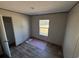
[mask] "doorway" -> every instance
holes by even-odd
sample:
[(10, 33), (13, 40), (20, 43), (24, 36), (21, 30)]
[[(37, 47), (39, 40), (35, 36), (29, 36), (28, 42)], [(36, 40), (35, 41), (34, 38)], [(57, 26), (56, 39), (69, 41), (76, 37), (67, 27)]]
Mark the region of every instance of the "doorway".
[(10, 47), (12, 44), (15, 44), (15, 40), (13, 28), (12, 19), (11, 17), (3, 16), (3, 21), (5, 29), (6, 34), (8, 41)]
[(14, 46), (15, 46), (15, 40), (13, 28), (12, 19), (11, 17), (4, 16), (0, 16), (0, 28), (1, 34), (0, 32), (1, 38), (1, 42), (3, 50), (3, 56), (4, 58), (6, 54), (7, 57), (11, 57), (11, 53), (10, 48)]

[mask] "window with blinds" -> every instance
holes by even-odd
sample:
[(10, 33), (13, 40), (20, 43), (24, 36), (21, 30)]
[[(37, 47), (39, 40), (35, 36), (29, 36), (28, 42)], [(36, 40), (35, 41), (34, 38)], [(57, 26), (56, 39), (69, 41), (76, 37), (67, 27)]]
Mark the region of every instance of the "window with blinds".
[(39, 34), (44, 36), (48, 36), (49, 23), (49, 20), (40, 20), (39, 23)]

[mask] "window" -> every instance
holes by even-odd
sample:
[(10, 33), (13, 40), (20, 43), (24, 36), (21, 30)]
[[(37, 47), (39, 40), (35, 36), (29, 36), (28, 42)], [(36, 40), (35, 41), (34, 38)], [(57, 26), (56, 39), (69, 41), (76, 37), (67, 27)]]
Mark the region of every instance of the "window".
[(44, 36), (48, 36), (49, 23), (49, 20), (40, 20), (39, 23), (39, 34)]

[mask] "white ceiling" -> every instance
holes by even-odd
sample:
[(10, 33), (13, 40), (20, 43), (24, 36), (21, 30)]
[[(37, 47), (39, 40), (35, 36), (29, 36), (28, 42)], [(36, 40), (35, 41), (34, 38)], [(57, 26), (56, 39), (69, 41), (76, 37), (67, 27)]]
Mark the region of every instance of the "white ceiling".
[(1, 8), (13, 11), (22, 13), (30, 15), (44, 14), (51, 13), (62, 12), (69, 11), (73, 6), (74, 5), (78, 2), (74, 1), (6, 1), (8, 2), (4, 1), (0, 1), (0, 8)]

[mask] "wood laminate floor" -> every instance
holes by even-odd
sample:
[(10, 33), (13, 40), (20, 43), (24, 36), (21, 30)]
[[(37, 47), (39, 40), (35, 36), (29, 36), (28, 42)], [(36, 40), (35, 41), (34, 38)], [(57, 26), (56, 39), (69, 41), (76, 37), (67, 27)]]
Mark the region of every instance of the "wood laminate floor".
[(59, 47), (55, 45), (51, 44), (45, 42), (43, 43), (47, 43), (46, 44), (44, 49), (41, 49), (31, 44), (25, 42), (20, 45), (16, 47), (12, 47), (10, 48), (11, 50), (12, 58), (62, 58), (62, 55), (60, 47)]

